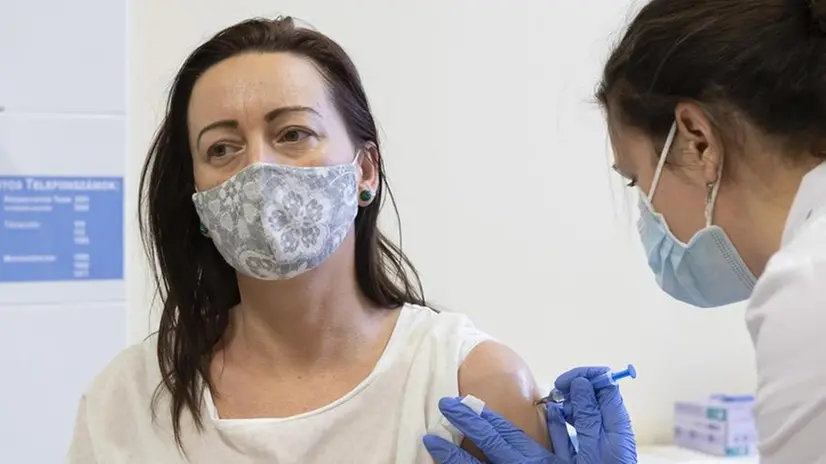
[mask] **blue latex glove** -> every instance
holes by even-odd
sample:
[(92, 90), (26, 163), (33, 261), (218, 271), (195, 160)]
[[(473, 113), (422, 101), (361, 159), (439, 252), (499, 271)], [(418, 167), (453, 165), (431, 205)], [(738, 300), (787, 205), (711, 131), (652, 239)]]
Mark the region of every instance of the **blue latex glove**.
[[(549, 404), (547, 415), (549, 433), (556, 456), (566, 462), (581, 464), (621, 464), (637, 462), (636, 444), (629, 415), (626, 409), (618, 386), (608, 386), (595, 391), (589, 380), (609, 372), (610, 368), (598, 367), (580, 367), (567, 372), (556, 380), (555, 387), (565, 393), (570, 393), (570, 400), (562, 405)], [(578, 452), (572, 444), (565, 423), (571, 423), (577, 432)]]
[[(617, 386), (609, 386), (596, 393), (589, 380), (606, 372), (607, 368), (584, 367), (571, 370), (558, 378), (555, 384), (556, 388), (570, 394), (570, 399), (564, 406), (550, 405), (547, 416), (550, 439), (556, 453), (551, 453), (496, 413), (485, 408), (480, 416), (460, 402), (461, 398), (443, 398), (439, 404), (440, 410), (449, 421), (484, 452), (489, 461), (494, 464), (624, 464), (637, 462), (636, 446), (630, 420)], [(438, 464), (475, 464), (481, 462), (448, 440), (428, 434), (423, 440), (425, 446)], [(571, 443), (565, 424), (566, 420), (572, 423), (577, 431), (579, 446), (578, 452)]]

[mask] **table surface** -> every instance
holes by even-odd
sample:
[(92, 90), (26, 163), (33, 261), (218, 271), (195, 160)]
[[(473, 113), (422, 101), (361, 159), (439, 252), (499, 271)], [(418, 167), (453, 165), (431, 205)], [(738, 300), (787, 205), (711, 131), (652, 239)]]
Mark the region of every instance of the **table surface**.
[(670, 446), (652, 446), (639, 448), (639, 464), (759, 464), (759, 459), (757, 456), (749, 457), (722, 457), (714, 456)]

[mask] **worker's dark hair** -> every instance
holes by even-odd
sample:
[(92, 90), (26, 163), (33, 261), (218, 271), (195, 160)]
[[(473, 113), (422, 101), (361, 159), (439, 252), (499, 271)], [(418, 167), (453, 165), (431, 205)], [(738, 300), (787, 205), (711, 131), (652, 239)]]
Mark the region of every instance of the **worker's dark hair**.
[(240, 302), (235, 271), (222, 258), (210, 239), (199, 233), (199, 220), (191, 198), (195, 190), (187, 121), (189, 101), (197, 79), (219, 62), (243, 53), (286, 52), (311, 60), (325, 80), (332, 99), (343, 119), (353, 141), (359, 145), (374, 143), (379, 154), (373, 161), (378, 169), (378, 183), (373, 203), (359, 209), (355, 222), (355, 273), (360, 290), (374, 305), (385, 308), (398, 308), (407, 303), (426, 306), (419, 276), (405, 254), (379, 231), (377, 223), (385, 190), (394, 199), (386, 181), (376, 125), (359, 75), (352, 61), (339, 45), (319, 32), (296, 26), (291, 18), (254, 19), (241, 22), (220, 32), (193, 51), (178, 71), (169, 94), (165, 116), (150, 149), (141, 175), (139, 209), (141, 213), (140, 228), (155, 275), (163, 306), (158, 335), (157, 354), (163, 381), (156, 391), (152, 410), (154, 415), (159, 395), (171, 395), (171, 414), (175, 438), (181, 448), (181, 415), (190, 412), (198, 429), (202, 429), (201, 412), (203, 388), (214, 386), (209, 371), (213, 353), (228, 326), (229, 310)]
[(607, 61), (596, 97), (620, 123), (639, 129), (655, 139), (664, 140), (673, 122), (675, 108), (678, 102), (694, 102), (702, 106), (721, 133), (732, 132), (736, 127), (725, 127), (726, 115), (738, 115), (767, 135), (775, 137), (792, 152), (826, 156), (826, 4), (826, 0), (652, 0), (637, 14)]

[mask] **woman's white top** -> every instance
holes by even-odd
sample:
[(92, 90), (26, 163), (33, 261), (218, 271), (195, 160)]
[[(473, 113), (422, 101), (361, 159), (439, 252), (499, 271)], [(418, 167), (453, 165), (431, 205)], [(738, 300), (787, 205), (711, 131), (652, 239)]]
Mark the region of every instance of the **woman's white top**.
[(94, 381), (82, 399), (68, 461), (72, 464), (162, 464), (184, 462), (211, 464), (370, 463), (433, 463), (421, 442), (424, 434), (433, 433), (458, 442), (442, 425), (437, 403), (442, 396), (458, 396), (458, 369), (474, 346), (491, 338), (473, 327), (465, 316), (453, 313), (436, 313), (424, 307), (404, 306), (383, 354), (371, 374), (350, 392), (334, 402), (319, 409), (292, 417), (272, 419), (219, 419), (210, 393), (205, 392), (203, 413), (204, 431), (198, 432), (187, 414), (182, 417), (182, 436), (187, 458), (180, 453), (173, 437), (168, 395), (163, 395), (157, 406), (157, 416), (154, 422), (150, 409), (154, 392), (161, 380), (156, 354), (156, 337), (123, 351)]
[(755, 288), (746, 313), (747, 324), (756, 349), (758, 379), (756, 415), (762, 464), (801, 464), (826, 463), (826, 162), (805, 176), (794, 201), (783, 234), (781, 248), (770, 260)]

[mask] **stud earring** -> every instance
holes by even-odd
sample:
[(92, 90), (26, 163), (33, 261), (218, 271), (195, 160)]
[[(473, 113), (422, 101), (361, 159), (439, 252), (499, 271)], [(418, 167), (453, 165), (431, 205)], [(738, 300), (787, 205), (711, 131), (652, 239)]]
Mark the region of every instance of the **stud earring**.
[(363, 202), (369, 202), (371, 201), (373, 197), (373, 193), (371, 190), (367, 189), (363, 189), (359, 194), (359, 199)]
[(207, 236), (208, 236), (208, 230), (205, 225), (201, 222), (199, 224), (199, 230), (202, 235)]

